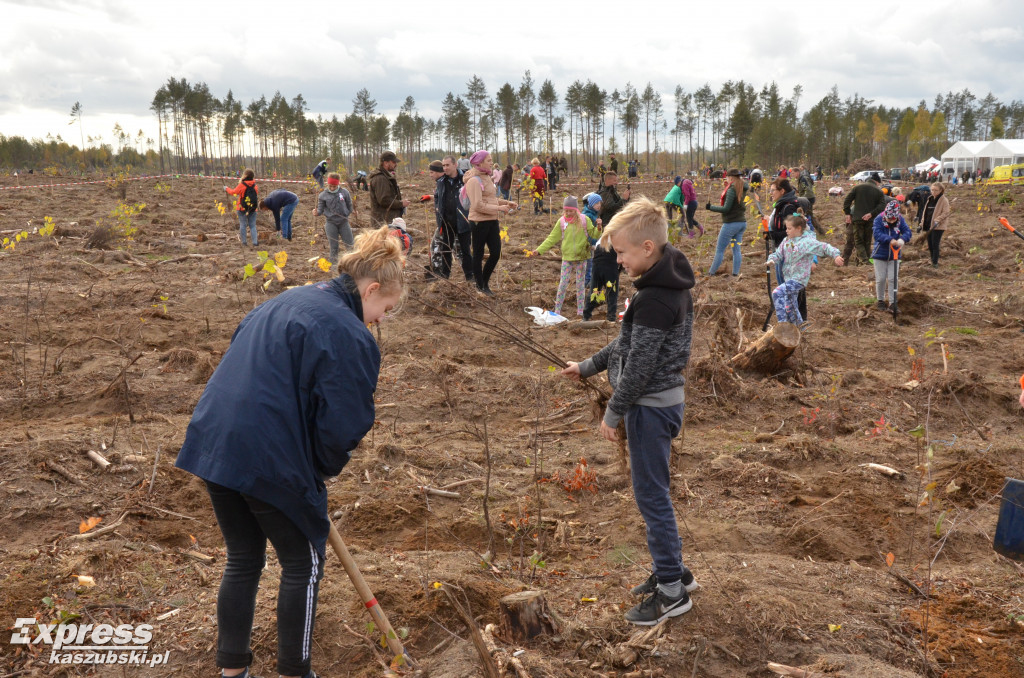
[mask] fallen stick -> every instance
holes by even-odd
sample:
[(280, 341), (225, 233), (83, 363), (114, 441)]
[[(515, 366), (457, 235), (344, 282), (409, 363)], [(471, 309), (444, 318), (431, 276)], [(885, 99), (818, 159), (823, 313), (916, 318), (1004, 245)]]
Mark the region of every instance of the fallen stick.
[(114, 522), (102, 528), (87, 532), (75, 535), (70, 535), (70, 539), (83, 541), (91, 539), (113, 531), (122, 524), (129, 512), (126, 511)]
[(439, 489), (445, 490), (449, 490), (465, 485), (484, 481), (484, 478), (472, 478), (450, 483)]
[(104, 456), (97, 452), (89, 449), (86, 454), (87, 457), (100, 467), (101, 470), (105, 470), (112, 465)]
[(792, 678), (824, 678), (824, 674), (810, 671), (806, 669), (768, 662), (767, 668), (778, 675), (786, 676)]
[(875, 463), (867, 463), (858, 465), (861, 467), (878, 472), (890, 477), (903, 478), (904, 474), (894, 468)]
[(47, 460), (46, 465), (51, 471), (59, 475), (75, 485), (80, 485), (81, 481), (75, 476), (51, 460)]
[(421, 493), (436, 496), (450, 498), (459, 498), (461, 497), (460, 493), (438, 489), (429, 486), (421, 485), (416, 486), (416, 490)]

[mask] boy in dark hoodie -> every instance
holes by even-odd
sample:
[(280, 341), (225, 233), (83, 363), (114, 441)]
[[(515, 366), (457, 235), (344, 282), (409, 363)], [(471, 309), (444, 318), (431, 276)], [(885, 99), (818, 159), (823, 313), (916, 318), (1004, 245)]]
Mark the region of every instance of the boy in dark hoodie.
[(635, 500), (645, 522), (648, 545), (655, 569), (647, 581), (631, 590), (634, 595), (643, 595), (643, 600), (625, 615), (628, 622), (651, 627), (666, 618), (681, 615), (693, 607), (688, 594), (699, 586), (682, 562), (680, 539), (669, 488), (671, 442), (681, 429), (684, 406), (684, 374), (690, 353), (693, 316), (690, 290), (694, 285), (694, 274), (685, 254), (668, 244), (667, 223), (662, 207), (645, 197), (631, 202), (606, 225), (600, 242), (604, 248), (615, 248), (618, 262), (634, 280), (637, 291), (626, 310), (618, 337), (595, 355), (580, 363), (569, 362), (561, 374), (575, 380), (595, 375), (607, 369), (613, 392), (599, 430), (608, 441), (618, 440), (617, 426), (624, 419)]

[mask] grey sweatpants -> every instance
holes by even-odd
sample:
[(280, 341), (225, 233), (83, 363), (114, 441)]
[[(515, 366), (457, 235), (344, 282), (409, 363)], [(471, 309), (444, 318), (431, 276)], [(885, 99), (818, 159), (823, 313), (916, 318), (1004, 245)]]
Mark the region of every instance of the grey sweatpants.
[(893, 286), (895, 275), (895, 260), (873, 260), (875, 275), (876, 299), (881, 300), (885, 300), (886, 283), (888, 282), (888, 300), (891, 304), (894, 301), (895, 293)]
[(332, 263), (336, 264), (338, 260), (339, 244), (339, 236), (346, 246), (351, 249), (354, 245), (354, 240), (351, 228), (347, 219), (340, 221), (333, 221), (328, 219), (325, 224), (325, 229), (329, 244), (329, 259)]

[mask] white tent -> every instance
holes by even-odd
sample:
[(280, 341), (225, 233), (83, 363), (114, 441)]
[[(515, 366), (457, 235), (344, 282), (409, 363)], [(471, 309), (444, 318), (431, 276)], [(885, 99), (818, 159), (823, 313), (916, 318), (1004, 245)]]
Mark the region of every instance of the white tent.
[(993, 168), (997, 166), (1024, 162), (1024, 139), (997, 139), (988, 143), (979, 153), (983, 167)]
[(958, 176), (967, 170), (973, 172), (978, 165), (981, 150), (989, 143), (984, 141), (959, 141), (952, 145), (941, 157), (943, 174), (954, 174)]
[(940, 162), (938, 159), (933, 156), (926, 160), (914, 166), (913, 169), (916, 172), (926, 172), (931, 171), (939, 166)]

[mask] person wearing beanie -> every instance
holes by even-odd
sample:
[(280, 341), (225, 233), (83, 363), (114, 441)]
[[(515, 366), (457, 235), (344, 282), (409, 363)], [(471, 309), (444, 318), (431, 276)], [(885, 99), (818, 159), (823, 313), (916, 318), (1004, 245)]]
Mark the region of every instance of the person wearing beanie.
[(399, 217), (393, 220), (389, 227), (389, 235), (398, 239), (402, 246), (402, 252), (405, 257), (411, 250), (413, 241), (408, 232), (406, 224), (403, 218)]
[[(896, 264), (893, 250), (898, 251), (912, 236), (910, 229), (900, 212), (900, 202), (893, 200), (884, 206), (883, 211), (873, 220), (873, 235), (875, 244), (871, 256), (874, 264), (876, 296), (877, 301), (876, 306), (879, 310), (887, 310), (894, 300), (895, 292), (893, 285)], [(888, 283), (888, 303), (885, 294)]]
[(591, 254), (590, 238), (597, 239), (602, 233), (591, 220), (580, 212), (577, 199), (573, 196), (567, 196), (563, 202), (563, 213), (547, 237), (535, 251), (531, 252), (530, 256), (543, 254), (556, 245), (560, 247), (562, 258), (559, 282), (555, 298), (553, 313), (560, 314), (564, 303), (570, 280), (574, 280), (576, 285), (577, 316), (583, 316), (586, 304), (586, 266)]
[(467, 158), (467, 152), (462, 152), (457, 162), (457, 168), (460, 172), (465, 173), (471, 169), (471, 162), (469, 158)]
[(436, 182), (444, 172), (443, 162), (439, 160), (434, 160), (429, 163), (428, 168), (428, 173), (432, 180)]
[(886, 207), (886, 198), (879, 187), (880, 179), (877, 173), (873, 173), (868, 180), (854, 186), (844, 199), (843, 208), (846, 226), (846, 241), (842, 254), (843, 259), (848, 262), (855, 248), (857, 252), (859, 265), (869, 264), (873, 220), (877, 218)]
[[(584, 320), (591, 320), (594, 309), (602, 303), (606, 304), (608, 322), (616, 322), (617, 301), (621, 268), (617, 261), (617, 254), (611, 244), (601, 245), (599, 239), (593, 245), (593, 254), (588, 262), (587, 277), (587, 300), (583, 316)], [(586, 197), (587, 206), (584, 212), (601, 230), (603, 226), (601, 219), (597, 216), (600, 212), (602, 204), (600, 194), (592, 193)]]
[(395, 171), (400, 161), (393, 151), (385, 151), (380, 158), (380, 165), (369, 174), (369, 190), (371, 202), (371, 218), (375, 226), (387, 224), (396, 217), (402, 216), (410, 201), (402, 199), (401, 191), (395, 175)]
[(354, 210), (351, 196), (346, 188), (340, 186), (340, 174), (333, 172), (327, 175), (327, 188), (319, 194), (317, 207), (313, 211), (315, 216), (326, 215), (325, 230), (329, 245), (329, 260), (333, 265), (338, 262), (339, 236), (348, 249), (354, 246), (354, 240), (348, 217)]
[(681, 185), (682, 177), (677, 175), (674, 179), (672, 187), (664, 198), (664, 205), (667, 218), (671, 226), (675, 209), (679, 207), (681, 218), (686, 209), (683, 200)]
[[(492, 298), (494, 294), (489, 287), (489, 280), (500, 258), (501, 246), (499, 215), (506, 214), (517, 207), (516, 203), (498, 197), (496, 189), (491, 177), (493, 166), (493, 158), (487, 150), (478, 150), (470, 156), (471, 169), (462, 176), (469, 203), (468, 218), (471, 231), (473, 273), (478, 293)], [(489, 253), (485, 264), (484, 260), (484, 252), (485, 247)]]

